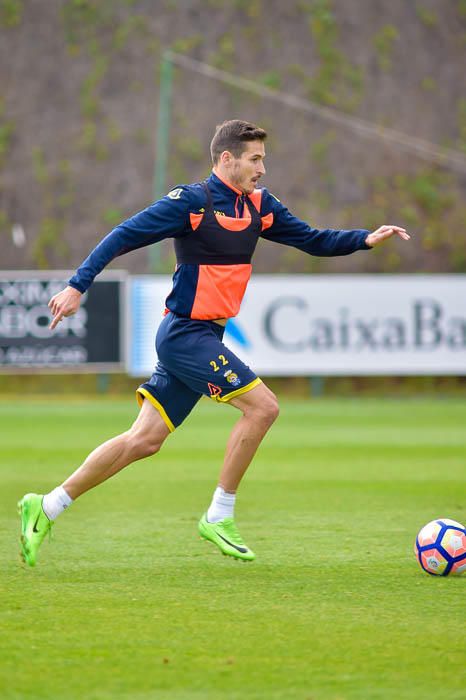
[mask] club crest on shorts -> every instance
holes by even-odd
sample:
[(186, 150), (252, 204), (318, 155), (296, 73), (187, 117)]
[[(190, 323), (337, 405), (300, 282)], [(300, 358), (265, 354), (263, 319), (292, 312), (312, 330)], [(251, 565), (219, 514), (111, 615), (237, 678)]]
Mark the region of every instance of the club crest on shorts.
[(234, 386), (239, 386), (241, 383), (241, 381), (236, 373), (235, 373), (230, 369), (225, 372), (224, 375), (228, 382)]

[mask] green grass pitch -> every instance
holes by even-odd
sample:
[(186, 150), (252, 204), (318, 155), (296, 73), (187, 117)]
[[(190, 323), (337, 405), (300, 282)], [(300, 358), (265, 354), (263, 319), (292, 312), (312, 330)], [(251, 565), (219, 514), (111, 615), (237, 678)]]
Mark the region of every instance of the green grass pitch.
[(1, 400), (0, 489), (1, 604), (0, 627), (0, 697), (4, 700), (388, 700), (466, 697), (464, 666), (466, 645), (465, 624), (466, 577), (432, 578), (420, 570), (411, 551), (418, 528), (436, 517), (450, 517), (465, 522), (466, 402), (459, 399), (431, 400), (348, 400), (282, 401), (282, 414), (263, 444), (241, 488), (236, 515), (242, 535), (258, 556), (252, 564), (230, 560), (197, 536), (197, 520), (209, 503), (229, 430), (238, 414), (231, 408), (203, 401), (182, 428), (170, 437), (160, 455), (137, 463), (83, 498), (57, 520), (52, 541), (43, 543), (37, 568), (28, 570), (19, 562), (16, 502), (29, 489), (44, 492), (63, 480), (98, 443), (126, 429), (136, 414), (136, 404), (129, 400)]

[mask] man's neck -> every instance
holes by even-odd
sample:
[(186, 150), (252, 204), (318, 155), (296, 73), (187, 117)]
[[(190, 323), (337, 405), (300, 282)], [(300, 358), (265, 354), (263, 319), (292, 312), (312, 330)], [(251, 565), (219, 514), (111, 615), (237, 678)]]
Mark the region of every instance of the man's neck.
[(228, 176), (222, 171), (215, 167), (214, 166), (213, 171), (213, 172), (221, 181), (224, 184), (232, 190), (237, 194), (239, 195), (243, 195), (245, 193), (239, 189), (233, 184), (229, 181)]

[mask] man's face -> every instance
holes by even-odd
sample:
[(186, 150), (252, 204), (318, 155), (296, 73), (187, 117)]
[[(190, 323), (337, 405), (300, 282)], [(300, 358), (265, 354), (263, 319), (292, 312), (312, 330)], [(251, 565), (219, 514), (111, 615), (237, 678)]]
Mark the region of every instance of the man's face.
[(239, 158), (235, 158), (232, 154), (227, 154), (231, 157), (224, 162), (230, 183), (246, 194), (251, 194), (254, 190), (260, 177), (266, 172), (264, 167), (265, 147), (261, 140), (245, 142), (245, 149)]

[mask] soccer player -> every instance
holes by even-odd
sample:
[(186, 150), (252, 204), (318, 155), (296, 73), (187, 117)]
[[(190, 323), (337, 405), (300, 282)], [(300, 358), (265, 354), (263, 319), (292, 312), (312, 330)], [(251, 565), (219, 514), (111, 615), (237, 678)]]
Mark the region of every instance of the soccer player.
[(203, 394), (237, 409), (242, 413), (227, 442), (225, 457), (211, 503), (199, 522), (199, 535), (215, 544), (224, 554), (243, 560), (256, 558), (239, 533), (233, 516), (237, 489), (260, 443), (278, 415), (277, 399), (270, 389), (222, 341), (227, 320), (237, 314), (251, 274), (251, 259), (259, 237), (296, 248), (312, 255), (325, 256), (345, 255), (372, 248), (392, 236), (409, 239), (405, 229), (392, 225), (382, 226), (372, 233), (367, 230), (318, 230), (292, 215), (284, 205), (265, 188), (258, 188), (259, 179), (265, 174), (264, 164), (266, 132), (253, 124), (239, 120), (229, 120), (218, 126), (211, 143), (213, 172), (204, 182), (177, 186), (161, 199), (116, 227), (102, 240), (81, 265), (64, 290), (54, 296), (49, 304), (53, 317), (50, 328), (54, 329), (63, 318), (77, 313), (82, 295), (105, 266), (118, 255), (173, 237), (177, 261), (172, 289), (166, 300), (166, 314), (156, 336), (158, 363), (151, 378), (136, 390), (141, 411), (131, 428), (96, 448), (76, 471), (47, 495), (26, 494), (18, 504), (22, 523), (21, 554), (27, 565), (35, 566), (39, 547), (55, 519), (79, 497), (135, 461), (157, 453), (166, 439), (185, 419)]

